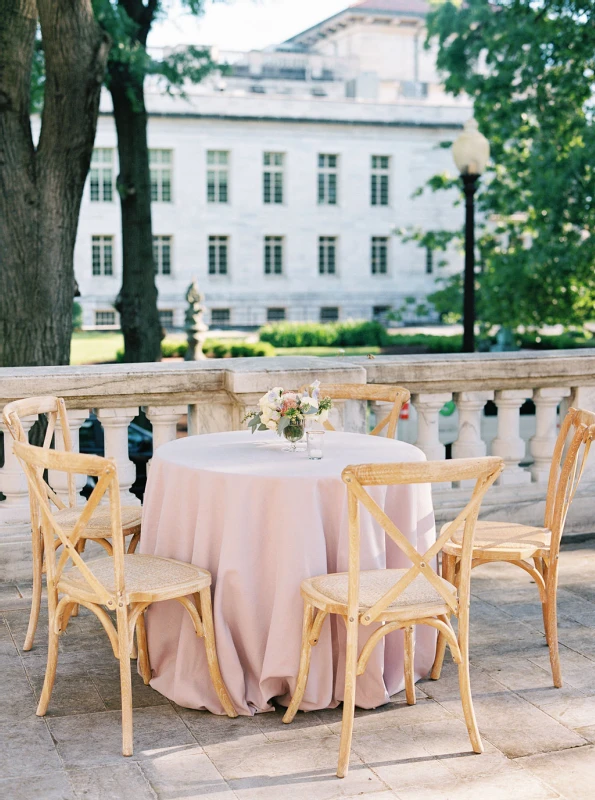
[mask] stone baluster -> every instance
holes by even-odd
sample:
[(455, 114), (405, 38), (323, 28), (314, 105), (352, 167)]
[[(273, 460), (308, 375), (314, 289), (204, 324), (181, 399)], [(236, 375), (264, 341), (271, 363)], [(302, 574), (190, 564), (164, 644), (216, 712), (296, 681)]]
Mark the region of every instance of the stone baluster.
[[(482, 440), (481, 425), (483, 410), (486, 402), (494, 398), (494, 391), (478, 391), (476, 392), (465, 392), (455, 393), (454, 397), (459, 415), (459, 426), (458, 437), (452, 446), (452, 458), (471, 458), (485, 456), (487, 451), (486, 443)], [(473, 487), (477, 481), (474, 480), (460, 481), (460, 487)]]
[[(89, 409), (76, 409), (68, 411), (69, 426), (72, 440), (72, 452), (79, 452), (79, 432), (82, 425), (89, 416)], [(49, 481), (50, 485), (65, 505), (69, 505), (68, 488), (68, 482), (66, 473), (58, 471), (49, 471)], [(54, 438), (54, 445), (56, 450), (61, 451), (65, 450), (62, 428), (59, 416), (56, 422)], [(79, 495), (86, 482), (86, 477), (83, 475), (75, 475), (76, 499), (77, 504), (80, 502)]]
[(557, 409), (562, 400), (570, 395), (570, 389), (558, 388), (541, 388), (534, 390), (533, 395), (536, 411), (536, 431), (530, 442), (530, 449), (534, 462), (531, 468), (532, 480), (539, 483), (547, 483), (549, 476), (552, 457), (558, 433), (557, 424)]
[(117, 467), (121, 498), (122, 503), (128, 505), (140, 505), (140, 501), (129, 491), (136, 477), (136, 466), (130, 461), (128, 453), (128, 426), (138, 414), (138, 407), (125, 407), (123, 408), (112, 408), (100, 409), (95, 413), (102, 424), (104, 432), (104, 440), (105, 456), (115, 459)]
[[(183, 405), (176, 406), (154, 406), (142, 407), (145, 413), (147, 418), (152, 424), (153, 445), (153, 454), (162, 445), (175, 439), (177, 434), (177, 424), (181, 416), (187, 413), (187, 406)], [(146, 468), (150, 468), (150, 460)]]
[[(588, 411), (595, 412), (595, 386), (588, 386), (584, 387), (572, 387), (569, 398), (564, 403), (563, 407), (564, 413), (571, 407)], [(595, 482), (595, 445), (592, 445), (590, 454), (587, 461), (583, 475), (582, 483)]]
[(527, 389), (497, 391), (495, 395), (495, 401), (498, 411), (498, 422), (497, 435), (492, 444), (492, 455), (503, 457), (505, 468), (498, 481), (500, 485), (531, 483), (531, 473), (519, 466), (519, 462), (525, 458), (525, 443), (520, 434), (520, 409), (526, 399), (532, 395), (531, 390)]
[(452, 393), (426, 393), (413, 395), (411, 401), (415, 407), (418, 421), (416, 445), (424, 452), (428, 460), (439, 460), (445, 458), (445, 446), (440, 442), (439, 433), (439, 413), (445, 403), (452, 399)]
[[(4, 525), (26, 523), (30, 518), (30, 510), (27, 479), (23, 469), (13, 451), (13, 438), (0, 416), (0, 430), (3, 434), (4, 440), (4, 466), (0, 471), (0, 490), (5, 496), (5, 500), (0, 503), (0, 524)], [(35, 418), (25, 418), (20, 421), (26, 434), (34, 424)]]
[[(374, 427), (389, 414), (392, 408), (393, 404), (380, 401), (372, 401), (370, 404), (371, 411), (374, 416), (374, 420), (373, 427)], [(378, 435), (382, 437), (387, 437), (388, 426), (386, 426)], [(398, 425), (397, 427), (397, 439), (398, 437)]]

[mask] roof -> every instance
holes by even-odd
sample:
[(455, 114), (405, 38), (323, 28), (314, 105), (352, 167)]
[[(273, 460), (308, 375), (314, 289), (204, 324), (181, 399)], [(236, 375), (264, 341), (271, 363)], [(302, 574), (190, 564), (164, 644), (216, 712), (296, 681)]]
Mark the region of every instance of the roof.
[(430, 9), (430, 4), (424, 0), (359, 0), (361, 1), (352, 3), (350, 7), (359, 10), (404, 13), (427, 14)]
[(430, 10), (430, 3), (423, 0), (361, 0), (353, 3), (341, 11), (306, 30), (288, 39), (284, 44), (293, 46), (297, 45), (306, 46), (320, 36), (324, 36), (326, 32), (334, 30), (337, 24), (344, 25), (346, 21), (351, 21), (369, 14), (377, 14), (387, 17), (412, 16), (423, 19)]

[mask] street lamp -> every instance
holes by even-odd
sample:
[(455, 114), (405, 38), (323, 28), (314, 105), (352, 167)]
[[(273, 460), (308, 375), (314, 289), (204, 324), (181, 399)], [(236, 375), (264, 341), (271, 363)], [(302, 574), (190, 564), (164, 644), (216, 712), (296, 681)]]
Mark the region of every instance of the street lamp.
[(465, 260), (463, 314), (463, 352), (474, 352), (475, 348), (474, 324), (475, 320), (475, 242), (474, 219), (474, 197), (477, 187), (477, 181), (486, 168), (490, 153), (489, 141), (479, 132), (476, 120), (472, 118), (465, 123), (463, 131), (452, 145), (453, 158), (462, 178), (466, 201), (465, 232)]

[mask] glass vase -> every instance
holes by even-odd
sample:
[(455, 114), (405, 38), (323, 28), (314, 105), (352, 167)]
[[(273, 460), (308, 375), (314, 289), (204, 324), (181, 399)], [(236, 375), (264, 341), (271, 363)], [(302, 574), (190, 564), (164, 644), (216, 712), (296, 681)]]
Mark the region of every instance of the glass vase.
[(293, 452), (297, 450), (297, 443), (304, 437), (305, 431), (305, 420), (297, 421), (287, 426), (283, 431), (283, 435), (289, 444), (289, 446), (283, 449)]

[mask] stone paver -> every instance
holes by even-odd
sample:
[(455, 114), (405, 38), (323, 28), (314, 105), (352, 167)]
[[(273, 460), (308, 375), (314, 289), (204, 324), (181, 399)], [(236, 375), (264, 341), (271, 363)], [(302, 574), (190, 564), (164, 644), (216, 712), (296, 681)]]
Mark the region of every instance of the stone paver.
[(527, 574), (501, 564), (478, 568), (473, 575), (471, 674), (476, 712), (486, 751), (481, 757), (472, 753), (462, 715), (456, 668), (447, 657), (440, 681), (421, 680), (417, 685), (417, 705), (408, 708), (401, 693), (379, 710), (357, 710), (349, 777), (341, 781), (335, 777), (342, 709), (299, 714), (291, 727), (281, 724), (283, 709), (251, 718), (230, 719), (175, 706), (132, 674), (136, 753), (128, 760), (121, 756), (119, 668), (97, 619), (83, 608), (61, 640), (58, 674), (50, 709), (44, 720), (34, 716), (45, 668), (47, 616), (43, 614), (33, 651), (21, 651), (28, 620), (29, 587), (0, 584), (0, 797), (4, 800), (152, 800), (333, 800), (355, 797), (371, 800), (546, 800), (586, 800), (595, 794), (595, 540), (565, 547), (561, 557), (560, 624), (561, 658), (565, 683), (562, 690), (553, 688), (537, 590)]

